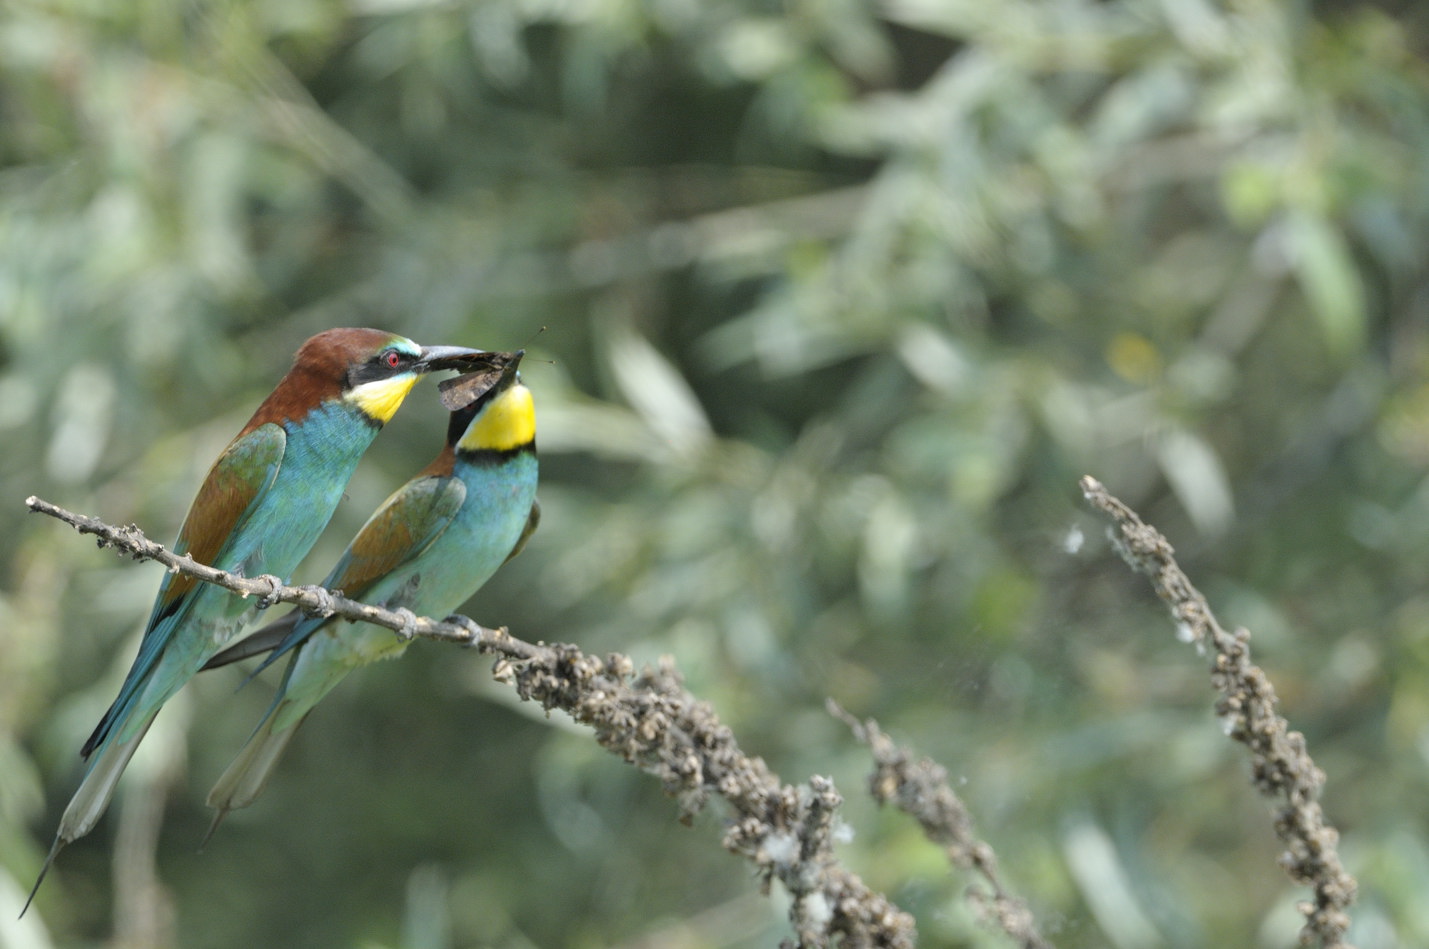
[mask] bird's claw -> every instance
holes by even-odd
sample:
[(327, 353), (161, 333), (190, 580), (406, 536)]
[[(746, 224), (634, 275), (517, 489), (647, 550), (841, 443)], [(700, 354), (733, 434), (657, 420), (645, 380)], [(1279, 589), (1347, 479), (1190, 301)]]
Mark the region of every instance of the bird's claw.
[(417, 615), (405, 607), (398, 607), (392, 611), (401, 618), (403, 625), (401, 629), (395, 631), (397, 636), (404, 642), (409, 642), (416, 637)]
[(451, 614), (445, 618), (444, 623), (459, 626), (469, 634), (469, 640), (461, 645), (469, 648), (478, 647), (484, 642), (487, 630), (479, 624), (465, 615), (457, 614)]
[(258, 599), (256, 606), (258, 610), (265, 610), (276, 604), (284, 584), (280, 578), (271, 574), (262, 574), (252, 579), (258, 582), (266, 582), (269, 586), (269, 591)]
[(314, 585), (304, 588), (304, 592), (309, 593), (318, 601), (316, 605), (306, 609), (312, 614), (324, 619), (333, 616), (336, 612), (336, 604), (333, 593), (320, 585)]

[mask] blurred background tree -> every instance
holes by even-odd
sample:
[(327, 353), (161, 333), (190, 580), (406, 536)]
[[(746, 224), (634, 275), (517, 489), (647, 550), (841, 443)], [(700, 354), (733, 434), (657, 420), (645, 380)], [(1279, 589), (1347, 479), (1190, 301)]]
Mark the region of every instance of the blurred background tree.
[[(1429, 783), (1429, 247), (1429, 16), (1419, 3), (1243, 0), (788, 0), (275, 0), (143, 3), (16, 0), (0, 11), (0, 328), (0, 945), (768, 947), (787, 934), (781, 911), (720, 848), (717, 810), (684, 830), (653, 783), (490, 684), (487, 661), (429, 644), (347, 681), (312, 718), (260, 803), (234, 815), (202, 856), (203, 793), (259, 719), (272, 687), (231, 670), (204, 676), (162, 715), (106, 824), (65, 852), (29, 917), (13, 921), (80, 770), (75, 752), (127, 669), (158, 578), (22, 511), (28, 493), (171, 538), (201, 475), (311, 333), (333, 325), (380, 325), (423, 341), (533, 350), (524, 375), (539, 399), (545, 523), (530, 546), (467, 609), (526, 637), (677, 659), (690, 683), (787, 781), (831, 773), (849, 798), (847, 863), (917, 916), (925, 945), (994, 946), (961, 903), (962, 886), (908, 820), (862, 801), (866, 755), (821, 708), (827, 694), (949, 766), (1010, 877), (1059, 947), (1289, 946), (1299, 922), (1266, 811), (1215, 724), (1204, 674), (1140, 582), (1110, 557), (1074, 483), (1090, 472), (1164, 529), (1225, 620), (1244, 624), (1329, 781), (1326, 804), (1362, 890), (1352, 937), (1362, 949), (1429, 943), (1426, 787)], [(330, 530), (296, 579), (316, 581), (372, 508), (436, 450), (445, 422), (428, 384), (369, 452)]]

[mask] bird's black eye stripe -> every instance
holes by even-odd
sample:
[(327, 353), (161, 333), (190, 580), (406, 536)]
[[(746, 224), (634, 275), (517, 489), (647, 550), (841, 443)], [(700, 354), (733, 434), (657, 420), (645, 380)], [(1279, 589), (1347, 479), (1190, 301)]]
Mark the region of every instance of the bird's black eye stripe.
[(353, 365), (348, 372), (348, 386), (353, 387), (369, 382), (387, 378), (406, 370), (413, 364), (416, 358), (411, 354), (395, 347), (388, 347), (378, 352), (364, 362)]

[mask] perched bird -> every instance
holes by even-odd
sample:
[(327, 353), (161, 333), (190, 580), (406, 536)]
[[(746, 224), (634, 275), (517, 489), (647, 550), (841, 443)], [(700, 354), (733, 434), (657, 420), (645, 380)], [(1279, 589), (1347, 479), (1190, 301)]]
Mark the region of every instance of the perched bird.
[[(476, 592), (504, 562), (519, 553), (539, 521), (534, 405), (530, 391), (520, 383), (517, 368), (524, 352), (515, 352), (500, 369), (443, 383), (451, 412), (446, 445), (430, 464), (385, 500), (356, 535), (322, 585), (364, 602), (436, 617), (447, 616)], [(230, 810), (247, 806), (260, 794), (279, 757), (310, 710), (354, 668), (403, 653), (409, 641), (384, 628), (332, 618), (313, 617), (294, 611), (213, 658), (210, 668), (273, 649), (261, 669), (293, 650), (273, 703), (251, 738), (209, 794), (208, 804), (217, 810), (209, 835)]]
[[(173, 548), (211, 566), (253, 577), (266, 573), (286, 577), (310, 549), (332, 515), (362, 454), (422, 375), (434, 370), (483, 368), (487, 353), (449, 346), (424, 348), (406, 338), (374, 329), (343, 328), (326, 331), (307, 340), (297, 352), (291, 369), (213, 465), (193, 502)], [(179, 575), (165, 574), (135, 660), (115, 700), (81, 750), (89, 765), (78, 789), (65, 810), (52, 847), (26, 904), (27, 909), (61, 847), (89, 832), (105, 810), (119, 778), (161, 706), (214, 655), (223, 649), (251, 617), (252, 603), (221, 588)]]

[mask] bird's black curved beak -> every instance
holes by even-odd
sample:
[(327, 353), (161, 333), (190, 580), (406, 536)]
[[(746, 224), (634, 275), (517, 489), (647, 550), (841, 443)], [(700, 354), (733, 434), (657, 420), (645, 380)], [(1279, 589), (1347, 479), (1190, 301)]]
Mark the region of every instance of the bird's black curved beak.
[(450, 369), (466, 372), (493, 369), (494, 357), (505, 355), (482, 350), (451, 346), (422, 347), (418, 368), (421, 372), (432, 372), (445, 369)]

